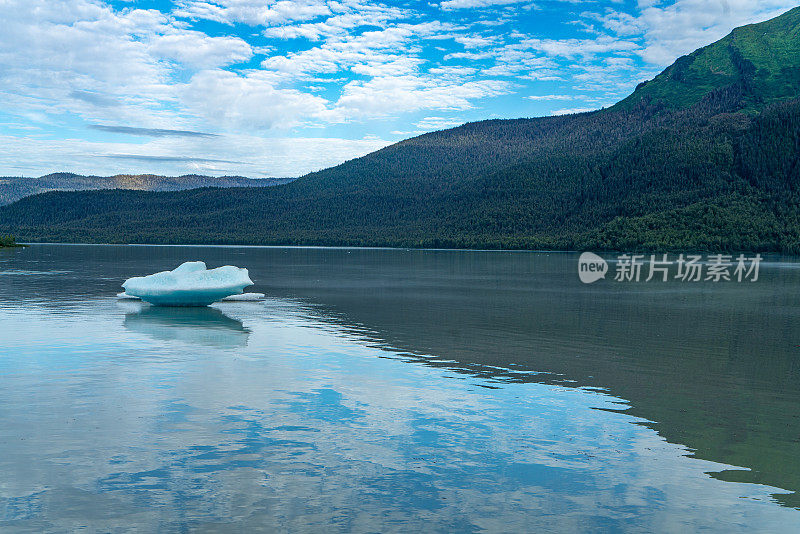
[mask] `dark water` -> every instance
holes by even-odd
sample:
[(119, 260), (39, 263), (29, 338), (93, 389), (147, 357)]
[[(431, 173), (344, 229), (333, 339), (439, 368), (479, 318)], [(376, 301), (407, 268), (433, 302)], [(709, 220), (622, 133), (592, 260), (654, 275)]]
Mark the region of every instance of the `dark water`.
[[(432, 532), (629, 531), (634, 532), (739, 531), (797, 531), (800, 525), (800, 306), (800, 265), (785, 259), (764, 264), (756, 283), (579, 283), (574, 254), (375, 250), (37, 245), (24, 250), (0, 250), (0, 529), (4, 532), (183, 532), (276, 531)], [(247, 267), (267, 302), (220, 303), (205, 309), (156, 308), (114, 299), (124, 278), (174, 267), (194, 259)]]

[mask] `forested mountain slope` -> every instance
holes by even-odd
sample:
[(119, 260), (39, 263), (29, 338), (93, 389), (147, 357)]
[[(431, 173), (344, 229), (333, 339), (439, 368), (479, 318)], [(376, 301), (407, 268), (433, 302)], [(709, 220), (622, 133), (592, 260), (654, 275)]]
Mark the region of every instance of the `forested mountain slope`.
[(137, 175), (123, 174), (103, 177), (99, 176), (86, 176), (69, 173), (53, 173), (39, 177), (0, 177), (0, 205), (8, 204), (24, 197), (48, 191), (62, 191), (108, 189), (128, 189), (152, 191), (172, 191), (204, 187), (261, 187), (286, 183), (292, 179), (269, 178), (258, 180), (235, 176), (218, 177), (198, 175), (186, 175), (174, 177), (147, 174)]
[(175, 243), (309, 244), (527, 248), (708, 249), (800, 251), (800, 99), (800, 7), (768, 22), (737, 29), (720, 41), (684, 57), (614, 107), (585, 114), (527, 119), (482, 121), (409, 139), (368, 155), (276, 187), (253, 189), (202, 189), (170, 193), (111, 191), (40, 194), (0, 209), (0, 233), (15, 233), (20, 240)]

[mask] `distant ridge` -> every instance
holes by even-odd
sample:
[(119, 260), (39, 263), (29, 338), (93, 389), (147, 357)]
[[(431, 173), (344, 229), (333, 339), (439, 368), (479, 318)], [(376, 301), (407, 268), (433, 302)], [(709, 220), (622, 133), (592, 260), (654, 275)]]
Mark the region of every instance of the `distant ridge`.
[(367, 155), (275, 187), (210, 189), (172, 192), (118, 191), (49, 192), (26, 198), (0, 209), (0, 234), (15, 234), (20, 241), (345, 245), (417, 247), (771, 251), (800, 253), (800, 97), (800, 7), (769, 21), (737, 29), (719, 41), (683, 57), (614, 107), (588, 113), (527, 119), (481, 121), (408, 139)]
[(87, 176), (70, 173), (53, 173), (37, 178), (15, 177), (0, 177), (0, 205), (4, 205), (28, 196), (49, 191), (64, 191), (110, 189), (125, 189), (155, 191), (173, 191), (205, 187), (260, 187), (277, 185), (289, 182), (293, 179), (279, 178), (252, 179), (238, 176), (213, 177), (193, 174), (174, 177), (148, 174), (122, 174), (111, 176)]

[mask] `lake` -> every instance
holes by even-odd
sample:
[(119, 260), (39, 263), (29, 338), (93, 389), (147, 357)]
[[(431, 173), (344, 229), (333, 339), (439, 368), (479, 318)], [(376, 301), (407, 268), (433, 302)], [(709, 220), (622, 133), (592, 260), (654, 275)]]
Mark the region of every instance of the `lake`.
[[(730, 532), (800, 531), (800, 264), (789, 258), (765, 258), (757, 282), (615, 282), (609, 277), (588, 286), (577, 279), (578, 254), (364, 249), (35, 245), (26, 249), (0, 250), (0, 528), (5, 532), (254, 532), (258, 531), (437, 532), (681, 532), (702, 530)], [(207, 308), (159, 308), (114, 297), (125, 278), (173, 268), (188, 259), (247, 267), (264, 302), (221, 302)]]

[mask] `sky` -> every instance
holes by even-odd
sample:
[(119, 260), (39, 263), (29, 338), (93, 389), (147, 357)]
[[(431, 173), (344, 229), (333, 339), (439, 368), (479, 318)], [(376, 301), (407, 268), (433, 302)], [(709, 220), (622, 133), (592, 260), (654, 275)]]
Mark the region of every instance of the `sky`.
[(240, 175), (256, 178), (298, 176), (352, 159), (409, 137), (482, 119), (531, 117), (580, 112), (608, 106), (630, 94), (638, 82), (651, 78), (680, 56), (723, 37), (737, 26), (769, 19), (797, 5), (798, 0), (451, 0), (373, 2), (364, 0), (146, 0), (124, 1), (60, 0), (0, 0), (0, 176), (38, 176), (53, 172), (106, 175), (125, 173)]

